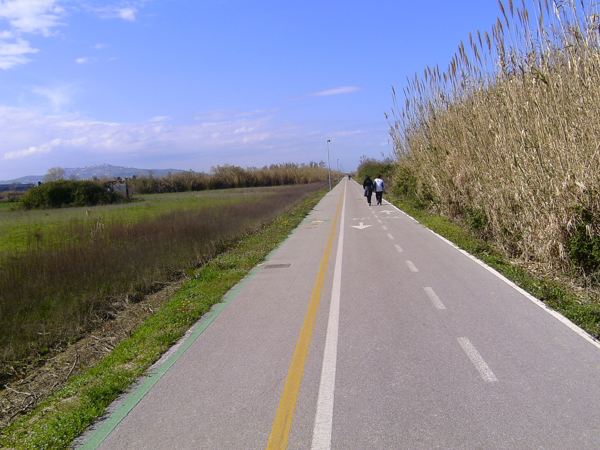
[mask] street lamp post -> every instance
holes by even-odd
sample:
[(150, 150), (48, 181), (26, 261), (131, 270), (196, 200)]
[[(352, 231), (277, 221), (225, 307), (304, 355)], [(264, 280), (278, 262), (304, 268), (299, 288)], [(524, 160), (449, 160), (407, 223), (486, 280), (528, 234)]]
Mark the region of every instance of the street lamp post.
[(337, 164), (338, 178), (338, 182), (340, 179), (339, 164), (339, 159), (337, 159)]
[(328, 172), (329, 186), (330, 192), (332, 188), (331, 185), (331, 176), (330, 161), (329, 142), (332, 140), (328, 139), (330, 140), (327, 140), (328, 158)]

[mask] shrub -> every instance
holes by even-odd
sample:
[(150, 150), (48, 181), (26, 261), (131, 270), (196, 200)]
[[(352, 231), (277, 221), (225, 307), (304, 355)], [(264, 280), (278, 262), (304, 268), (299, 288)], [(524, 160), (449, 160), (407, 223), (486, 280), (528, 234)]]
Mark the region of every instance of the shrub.
[(370, 179), (375, 179), (377, 175), (381, 175), (384, 180), (390, 180), (394, 170), (394, 165), (391, 159), (387, 158), (382, 161), (379, 161), (373, 158), (369, 158), (364, 154), (360, 159), (357, 169), (357, 175), (359, 180), (364, 179), (365, 175), (369, 175)]
[(577, 224), (574, 228), (572, 235), (568, 241), (568, 254), (571, 261), (587, 275), (593, 274), (595, 272), (600, 270), (600, 235), (593, 235), (591, 231), (596, 225), (593, 220), (598, 219), (588, 210), (581, 208), (577, 208), (579, 219)]
[(29, 190), (23, 198), (21, 202), (22, 206), (27, 209), (57, 208), (65, 206), (92, 206), (102, 204), (109, 204), (122, 201), (122, 197), (117, 194), (110, 192), (101, 185), (91, 181), (59, 180), (61, 181), (48, 182)]

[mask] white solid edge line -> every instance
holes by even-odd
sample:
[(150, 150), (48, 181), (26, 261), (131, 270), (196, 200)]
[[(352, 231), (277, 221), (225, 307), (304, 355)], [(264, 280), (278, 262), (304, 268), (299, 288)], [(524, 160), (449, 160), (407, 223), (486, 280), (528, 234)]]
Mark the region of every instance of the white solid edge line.
[(430, 299), (436, 308), (442, 310), (446, 309), (444, 304), (443, 304), (439, 298), (435, 293), (431, 287), (424, 287), (424, 289)]
[[(442, 236), (427, 227), (423, 227), (443, 241), (469, 258), (509, 285), (535, 304), (551, 315), (600, 350), (600, 342), (584, 330), (575, 324), (567, 318), (551, 308), (543, 302), (526, 291), (485, 263)], [(412, 217), (392, 204), (388, 202), (389, 205), (412, 220), (420, 224), (417, 220)]]
[(458, 338), (459, 343), (472, 362), (473, 363), (483, 379), (488, 382), (495, 382), (499, 380), (497, 378), (471, 343), (466, 337), (461, 337), (463, 338)]
[(332, 291), (325, 345), (322, 368), (312, 441), (311, 450), (329, 450), (331, 446), (334, 397), (339, 319), (341, 284), (342, 262), (343, 250), (346, 196), (346, 184), (344, 190), (344, 199), (341, 212), (340, 229), (334, 270)]

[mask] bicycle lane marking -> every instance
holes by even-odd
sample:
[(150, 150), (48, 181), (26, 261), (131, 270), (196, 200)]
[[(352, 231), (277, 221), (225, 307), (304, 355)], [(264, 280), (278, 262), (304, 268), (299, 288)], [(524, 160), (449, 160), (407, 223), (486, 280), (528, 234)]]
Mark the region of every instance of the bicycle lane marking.
[(333, 412), (337, 356), (337, 345), (338, 339), (342, 268), (345, 220), (345, 194), (341, 213), (340, 228), (334, 272), (328, 323), (322, 369), (313, 434), (311, 450), (329, 450), (331, 446)]
[(313, 329), (320, 304), (320, 299), (328, 266), (329, 258), (333, 246), (333, 242), (341, 212), (340, 204), (344, 204), (345, 188), (341, 194), (336, 208), (336, 212), (324, 251), (304, 320), (288, 370), (284, 386), (268, 440), (266, 450), (283, 450), (287, 448), (289, 434), (292, 424), (293, 417), (296, 407), (296, 401), (304, 373), (304, 366), (311, 342)]

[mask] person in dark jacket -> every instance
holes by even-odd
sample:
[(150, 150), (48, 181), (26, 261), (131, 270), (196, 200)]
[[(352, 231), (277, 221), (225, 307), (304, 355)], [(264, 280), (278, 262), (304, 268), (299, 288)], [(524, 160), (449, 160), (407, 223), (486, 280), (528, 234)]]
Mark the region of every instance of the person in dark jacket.
[(369, 206), (371, 205), (371, 201), (373, 189), (373, 183), (369, 176), (370, 175), (365, 175), (365, 178), (363, 184), (364, 192), (364, 196), (367, 197), (367, 201)]

